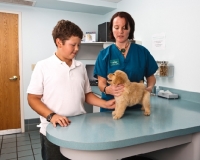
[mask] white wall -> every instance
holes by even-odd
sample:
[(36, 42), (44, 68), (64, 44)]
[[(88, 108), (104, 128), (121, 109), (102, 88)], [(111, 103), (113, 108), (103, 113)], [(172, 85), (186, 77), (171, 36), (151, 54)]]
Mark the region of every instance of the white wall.
[[(106, 15), (106, 20), (110, 20), (111, 16), (117, 11), (125, 11), (130, 13), (134, 19), (136, 24), (135, 39), (142, 40), (142, 44), (149, 50), (156, 60), (166, 60), (173, 64), (175, 68), (174, 78), (157, 78), (157, 85), (159, 85), (177, 89), (189, 91), (196, 92), (200, 93), (200, 72), (198, 71), (200, 67), (200, 8), (200, 0), (124, 0), (118, 3), (118, 9)], [(166, 35), (166, 49), (161, 51), (152, 50), (152, 38), (151, 40), (153, 34), (161, 33), (163, 31)]]
[[(177, 89), (196, 92), (200, 93), (200, 81), (199, 83), (200, 75), (199, 71), (200, 65), (200, 56), (199, 52), (200, 38), (200, 30), (199, 32), (200, 24), (200, 1), (196, 0), (175, 0), (177, 1), (169, 0), (124, 0), (118, 3), (118, 9), (106, 15), (98, 15), (70, 12), (27, 7), (21, 7), (3, 4), (0, 5), (0, 10), (15, 11), (22, 13), (22, 54), (23, 77), (24, 86), (23, 84), (24, 95), (23, 93), (24, 101), (24, 111), (25, 119), (37, 118), (38, 116), (28, 105), (26, 98), (26, 90), (30, 80), (31, 72), (31, 64), (34, 64), (40, 60), (48, 57), (55, 52), (55, 46), (51, 34), (53, 28), (59, 19), (68, 19), (74, 22), (81, 27), (84, 32), (89, 31), (97, 31), (97, 25), (110, 20), (111, 17), (117, 10), (129, 12), (135, 20), (136, 24), (135, 39), (142, 40), (143, 45), (152, 53), (156, 60), (167, 60), (175, 66), (175, 73), (174, 78), (157, 78), (157, 84), (159, 85)], [(166, 33), (166, 49), (162, 51), (153, 51), (151, 45), (151, 35), (162, 32)]]
[(51, 35), (53, 28), (59, 20), (63, 19), (67, 19), (75, 23), (80, 26), (84, 33), (87, 31), (96, 31), (97, 33), (99, 21), (103, 17), (99, 15), (80, 13), (54, 10), (42, 9), (41, 8), (23, 7), (10, 5), (0, 4), (0, 11), (4, 11), (21, 12), (22, 16), (22, 61), (23, 70), (22, 68), (23, 75), (22, 80), (23, 78), (23, 95), (24, 117), (25, 119), (38, 118), (38, 114), (33, 111), (29, 106), (27, 102), (27, 96), (26, 92), (30, 79), (32, 72), (31, 68), (31, 64), (35, 64), (38, 61), (48, 57), (52, 55), (56, 50), (56, 48)]

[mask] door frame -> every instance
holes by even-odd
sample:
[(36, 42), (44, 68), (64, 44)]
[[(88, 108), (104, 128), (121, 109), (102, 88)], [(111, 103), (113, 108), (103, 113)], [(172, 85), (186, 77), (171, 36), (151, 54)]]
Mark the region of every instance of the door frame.
[(21, 17), (21, 12), (11, 11), (5, 10), (1, 10), (0, 8), (0, 12), (15, 14), (19, 15), (18, 16), (18, 36), (19, 52), (18, 50), (19, 56), (18, 54), (19, 58), (19, 67), (20, 83), (19, 81), (20, 87), (20, 109), (21, 125), (21, 131), (22, 133), (25, 132), (24, 119), (24, 110), (23, 95), (23, 79), (22, 64), (22, 34), (21, 36), (22, 32), (22, 28), (21, 23), (22, 23), (21, 19), (22, 15)]

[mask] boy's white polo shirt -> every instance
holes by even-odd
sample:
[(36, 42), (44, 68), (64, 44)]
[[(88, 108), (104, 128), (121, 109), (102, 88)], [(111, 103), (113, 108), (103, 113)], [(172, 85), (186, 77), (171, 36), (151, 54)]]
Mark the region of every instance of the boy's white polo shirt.
[[(66, 63), (62, 61), (55, 55), (50, 57), (37, 63), (32, 74), (30, 83), (27, 90), (27, 93), (38, 95), (43, 95), (42, 100), (44, 104), (54, 112), (60, 115), (68, 117), (86, 113), (84, 106), (85, 98), (85, 94), (91, 92), (91, 89), (85, 67), (80, 61), (73, 60), (72, 65), (69, 67)], [(40, 132), (44, 135), (46, 135), (46, 126), (50, 123), (46, 121), (46, 117), (40, 116), (41, 123), (41, 127)]]

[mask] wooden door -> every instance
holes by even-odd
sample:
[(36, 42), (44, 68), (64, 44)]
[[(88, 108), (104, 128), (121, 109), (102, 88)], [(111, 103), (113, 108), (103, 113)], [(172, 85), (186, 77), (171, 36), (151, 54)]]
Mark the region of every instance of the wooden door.
[(0, 123), (0, 131), (5, 130), (13, 130), (21, 128), (20, 104), (20, 87), (19, 82), (20, 78), (19, 73), (19, 53), (18, 26), (19, 28), (18, 21), (18, 14), (6, 13), (0, 12)]

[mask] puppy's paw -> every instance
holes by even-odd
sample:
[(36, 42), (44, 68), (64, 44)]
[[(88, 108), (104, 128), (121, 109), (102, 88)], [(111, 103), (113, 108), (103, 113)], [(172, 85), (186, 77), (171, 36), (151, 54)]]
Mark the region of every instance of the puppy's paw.
[(149, 112), (145, 111), (144, 114), (146, 116), (150, 116), (150, 110)]
[(116, 115), (116, 111), (113, 111), (112, 114), (114, 117)]
[(114, 118), (112, 119), (117, 120), (121, 118), (121, 117), (116, 115), (112, 117)]
[(144, 111), (145, 110), (143, 106), (142, 106), (141, 110)]

